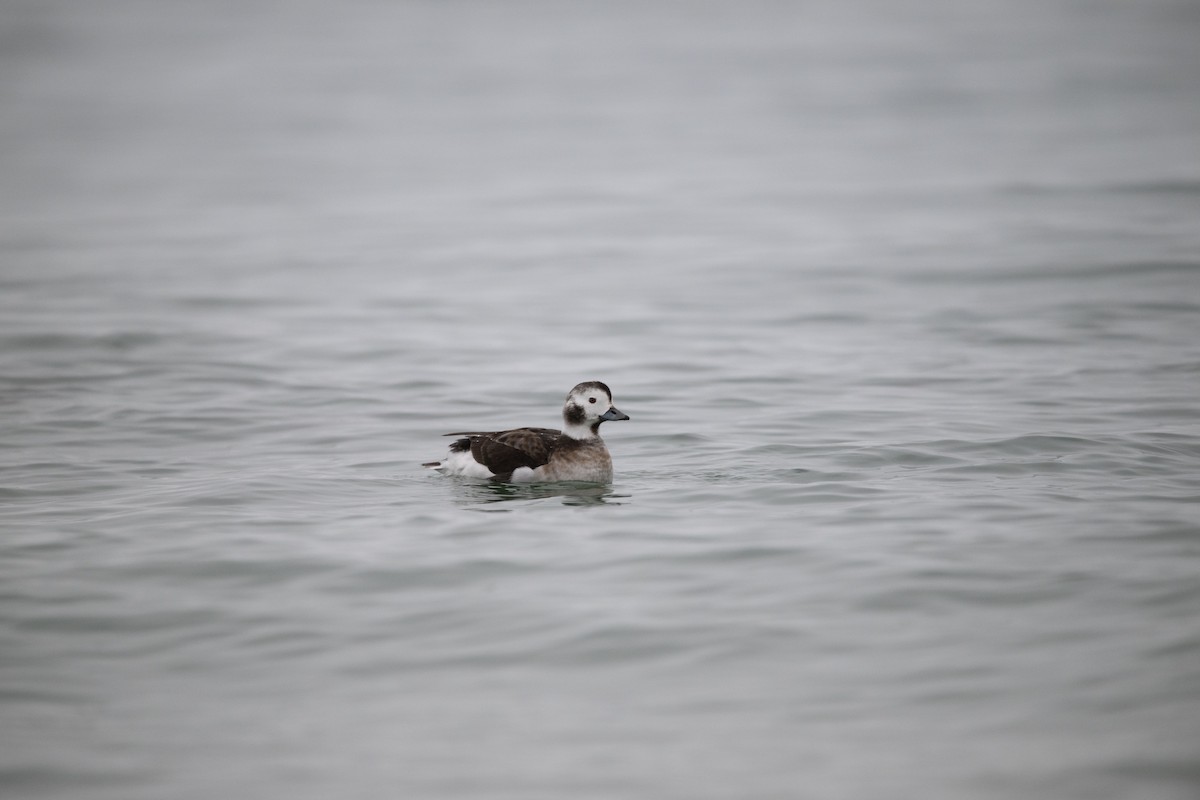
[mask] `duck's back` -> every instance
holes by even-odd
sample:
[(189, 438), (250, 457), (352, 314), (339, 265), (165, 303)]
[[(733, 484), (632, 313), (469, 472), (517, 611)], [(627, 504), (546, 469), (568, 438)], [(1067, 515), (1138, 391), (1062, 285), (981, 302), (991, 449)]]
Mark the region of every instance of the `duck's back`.
[(497, 476), (509, 477), (516, 470), (526, 467), (533, 470), (549, 463), (562, 438), (561, 431), (545, 428), (521, 428), (496, 432), (460, 432), (445, 435), (462, 437), (450, 445), (451, 452), (470, 453), (473, 459)]

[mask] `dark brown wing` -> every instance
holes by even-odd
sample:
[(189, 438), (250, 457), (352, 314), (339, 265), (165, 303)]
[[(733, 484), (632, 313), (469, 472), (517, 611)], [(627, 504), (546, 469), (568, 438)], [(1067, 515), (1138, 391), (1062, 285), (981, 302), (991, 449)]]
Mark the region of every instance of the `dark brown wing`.
[[(466, 437), (473, 457), (496, 475), (504, 476), (521, 467), (537, 468), (547, 463), (556, 446), (561, 435), (557, 430), (541, 428), (523, 428), (497, 432), (464, 432), (445, 435)], [(456, 442), (451, 448), (458, 449), (460, 443)]]

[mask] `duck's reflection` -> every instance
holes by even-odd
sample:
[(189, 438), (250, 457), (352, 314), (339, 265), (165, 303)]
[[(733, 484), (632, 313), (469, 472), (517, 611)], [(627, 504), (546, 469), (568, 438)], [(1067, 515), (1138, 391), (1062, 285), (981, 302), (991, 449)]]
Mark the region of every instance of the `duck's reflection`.
[[(454, 482), (455, 499), (460, 505), (471, 506), (490, 505), (514, 501), (528, 501), (561, 498), (562, 505), (575, 506), (620, 505), (630, 496), (616, 493), (611, 485), (579, 482), (564, 482), (524, 484), (462, 480)], [(479, 508), (475, 510), (509, 510), (496, 508)]]

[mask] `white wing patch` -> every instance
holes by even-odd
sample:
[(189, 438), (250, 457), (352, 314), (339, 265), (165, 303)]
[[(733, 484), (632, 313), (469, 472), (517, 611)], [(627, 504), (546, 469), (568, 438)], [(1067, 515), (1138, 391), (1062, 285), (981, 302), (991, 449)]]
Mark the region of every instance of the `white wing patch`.
[(514, 483), (527, 483), (536, 482), (538, 479), (534, 469), (526, 466), (515, 469), (511, 476), (510, 481)]

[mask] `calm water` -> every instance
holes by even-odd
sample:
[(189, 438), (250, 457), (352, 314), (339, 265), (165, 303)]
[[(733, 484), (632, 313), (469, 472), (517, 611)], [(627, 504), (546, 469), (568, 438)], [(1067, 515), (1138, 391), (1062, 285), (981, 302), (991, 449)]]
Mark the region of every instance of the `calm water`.
[[(1200, 22), (1194, 1), (1096, 2), (612, 3), (75, 4), (37, 1), (0, 7), (0, 794), (15, 798), (947, 798), (1195, 798), (1200, 791)], [(446, 479), (419, 469), (461, 428), (556, 424), (566, 389), (583, 379), (606, 380), (631, 421), (604, 426), (617, 476), (609, 488), (515, 488)]]

